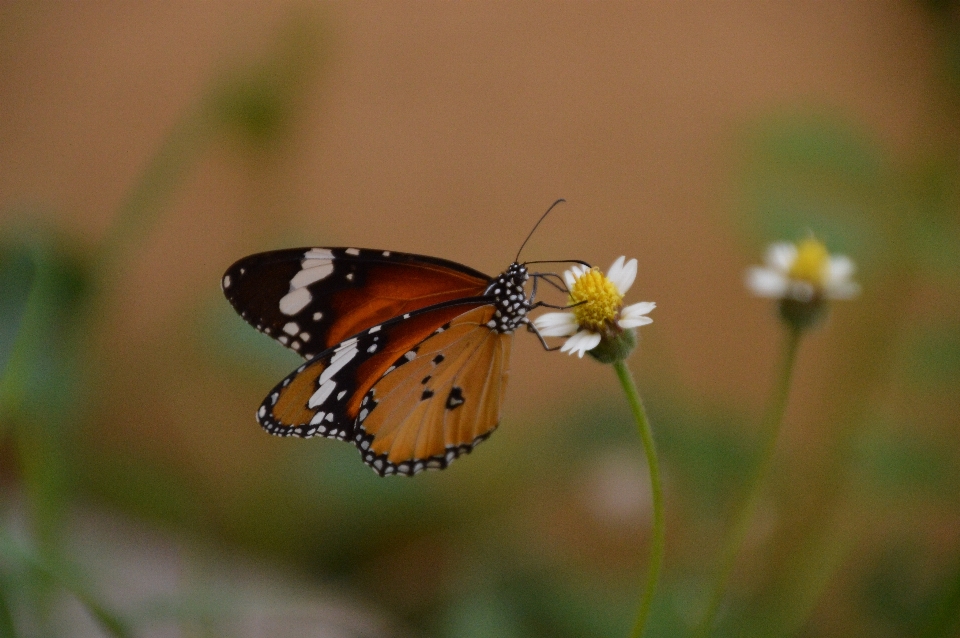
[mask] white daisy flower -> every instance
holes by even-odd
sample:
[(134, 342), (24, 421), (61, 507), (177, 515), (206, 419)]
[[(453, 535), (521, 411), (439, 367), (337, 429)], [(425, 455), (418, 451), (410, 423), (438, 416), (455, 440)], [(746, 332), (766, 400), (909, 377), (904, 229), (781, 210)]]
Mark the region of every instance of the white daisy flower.
[(657, 306), (652, 302), (642, 302), (623, 307), (623, 297), (635, 280), (637, 269), (637, 259), (626, 260), (622, 255), (612, 265), (605, 276), (596, 268), (576, 265), (564, 273), (564, 279), (569, 290), (570, 311), (547, 313), (536, 318), (533, 325), (543, 337), (569, 337), (561, 348), (562, 352), (575, 353), (582, 358), (585, 353), (597, 347), (605, 338), (610, 339), (619, 335), (624, 331), (652, 323), (652, 319), (646, 315)]
[(823, 243), (812, 236), (796, 244), (785, 242), (778, 242), (770, 245), (766, 253), (765, 266), (748, 268), (746, 276), (746, 285), (753, 294), (763, 297), (807, 303), (830, 299), (849, 299), (856, 296), (860, 290), (859, 285), (851, 280), (856, 267), (851, 259), (843, 255), (830, 255)]

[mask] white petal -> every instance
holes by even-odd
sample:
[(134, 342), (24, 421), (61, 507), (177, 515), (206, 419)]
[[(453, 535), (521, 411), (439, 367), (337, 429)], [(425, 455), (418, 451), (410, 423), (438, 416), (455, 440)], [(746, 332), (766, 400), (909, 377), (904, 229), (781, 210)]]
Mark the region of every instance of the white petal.
[(826, 280), (826, 288), (835, 283), (847, 282), (853, 274), (855, 270), (855, 264), (850, 258), (844, 255), (836, 255), (830, 257), (827, 267)]
[(625, 262), (625, 256), (619, 256), (610, 267), (606, 274), (607, 278), (612, 281), (620, 276), (622, 270)]
[(585, 352), (597, 346), (601, 340), (600, 334), (591, 332), (586, 330), (582, 330), (569, 338), (561, 348), (561, 352), (577, 353), (581, 359)]
[(787, 242), (777, 242), (770, 245), (767, 250), (765, 261), (768, 266), (783, 273), (787, 272), (793, 264), (797, 256), (797, 248), (794, 244)]
[(578, 331), (578, 326), (574, 313), (558, 312), (542, 314), (534, 320), (534, 325), (543, 337), (564, 337), (573, 335)]
[(589, 271), (587, 267), (577, 264), (572, 267), (564, 273), (564, 279), (568, 288), (572, 288), (576, 281), (585, 273)]
[(652, 323), (654, 321), (649, 317), (642, 316), (629, 319), (622, 318), (617, 322), (618, 326), (625, 329), (638, 327)]
[(860, 292), (861, 288), (857, 283), (850, 281), (844, 281), (828, 285), (825, 289), (826, 297), (833, 299), (850, 299), (857, 296)]
[(782, 273), (768, 268), (758, 267), (751, 267), (747, 269), (745, 283), (748, 289), (755, 295), (762, 297), (777, 298), (781, 298), (785, 296), (788, 288), (788, 280)]
[(620, 318), (617, 324), (622, 328), (631, 328), (649, 324), (654, 321), (650, 318), (645, 316), (657, 306), (654, 302), (640, 302), (626, 307), (622, 309)]
[(621, 256), (611, 266), (607, 273), (607, 277), (616, 287), (622, 296), (627, 292), (634, 282), (637, 274), (637, 259), (632, 259), (624, 264), (625, 257)]
[(621, 312), (621, 316), (628, 317), (633, 317), (647, 314), (657, 307), (655, 302), (640, 302), (638, 303), (632, 304), (623, 308)]

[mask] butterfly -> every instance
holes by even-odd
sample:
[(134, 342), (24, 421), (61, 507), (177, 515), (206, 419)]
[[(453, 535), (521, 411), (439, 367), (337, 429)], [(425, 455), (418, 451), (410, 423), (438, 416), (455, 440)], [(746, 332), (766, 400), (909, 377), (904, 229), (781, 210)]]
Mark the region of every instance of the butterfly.
[[(537, 281), (541, 278), (562, 289), (554, 273), (532, 273), (516, 260), (495, 278), (458, 263), (438, 258), (391, 251), (339, 247), (286, 249), (250, 255), (234, 263), (222, 277), (222, 288), (229, 301), (245, 321), (307, 359), (271, 391), (257, 411), (257, 420), (271, 435), (307, 437), (318, 436), (352, 442), (360, 451), (363, 461), (380, 475), (413, 475), (425, 469), (442, 469), (486, 439), (498, 425), (506, 386), (513, 332), (522, 326), (536, 333), (526, 314), (545, 303), (534, 301)], [(524, 288), (531, 276), (535, 279), (529, 296)]]

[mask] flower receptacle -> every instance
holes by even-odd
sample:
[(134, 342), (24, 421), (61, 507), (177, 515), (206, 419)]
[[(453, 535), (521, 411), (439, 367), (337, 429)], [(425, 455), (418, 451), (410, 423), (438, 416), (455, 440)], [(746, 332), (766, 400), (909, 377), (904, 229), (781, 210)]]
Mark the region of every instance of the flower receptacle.
[(637, 344), (637, 336), (635, 328), (607, 332), (603, 335), (599, 344), (592, 349), (587, 351), (587, 354), (599, 362), (605, 364), (609, 364), (625, 360), (635, 348)]

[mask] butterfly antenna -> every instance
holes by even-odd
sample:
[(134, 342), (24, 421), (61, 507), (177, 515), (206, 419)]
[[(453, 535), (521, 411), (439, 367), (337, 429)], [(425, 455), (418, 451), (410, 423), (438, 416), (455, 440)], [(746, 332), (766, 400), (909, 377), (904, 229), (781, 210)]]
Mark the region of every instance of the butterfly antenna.
[(565, 199), (561, 198), (555, 201), (539, 219), (522, 244), (515, 258), (514, 262), (518, 262), (521, 253), (524, 247), (540, 224), (557, 205), (566, 201)]

